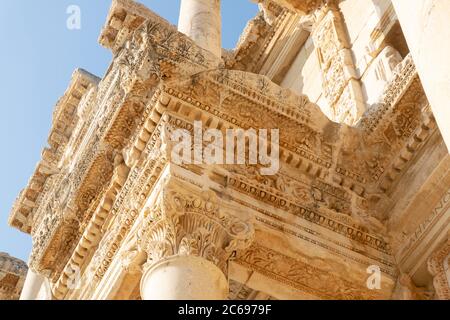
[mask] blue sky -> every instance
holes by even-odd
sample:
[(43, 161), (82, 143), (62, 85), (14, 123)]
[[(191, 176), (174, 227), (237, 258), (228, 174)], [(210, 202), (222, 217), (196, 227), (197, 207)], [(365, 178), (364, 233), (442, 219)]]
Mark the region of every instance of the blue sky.
[[(31, 247), (31, 237), (8, 226), (7, 222), (11, 206), (20, 190), (25, 187), (40, 157), (41, 151), (45, 145), (50, 127), (53, 108), (56, 102), (66, 89), (73, 71), (79, 66), (101, 77), (105, 72), (112, 58), (110, 52), (98, 45), (97, 41), (101, 28), (105, 20), (112, 0), (3, 0), (0, 15), (0, 38), (2, 42), (0, 61), (0, 69), (2, 73), (0, 80), (0, 146), (2, 151), (0, 158), (0, 250), (27, 261)], [(223, 47), (232, 49), (248, 20), (255, 16), (258, 7), (249, 0), (222, 0), (223, 34)], [(174, 24), (178, 21), (179, 0), (139, 0), (144, 4)], [(81, 9), (81, 30), (67, 30), (66, 25), (67, 16), (66, 11), (69, 5), (78, 5)]]

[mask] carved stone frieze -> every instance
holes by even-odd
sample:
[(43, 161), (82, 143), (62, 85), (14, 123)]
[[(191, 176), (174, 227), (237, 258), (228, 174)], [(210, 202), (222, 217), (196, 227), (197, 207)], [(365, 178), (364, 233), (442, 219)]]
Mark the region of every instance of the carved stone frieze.
[(19, 299), (28, 269), (27, 265), (24, 262), (5, 253), (0, 252), (0, 300), (17, 300)]
[(450, 263), (450, 236), (431, 256), (428, 261), (428, 269), (433, 277), (433, 282), (434, 288), (436, 292), (437, 297), (442, 300), (450, 300), (450, 271), (449, 267)]
[(300, 291), (309, 293), (321, 299), (349, 299), (353, 300), (368, 299), (383, 299), (383, 293), (376, 290), (369, 291), (364, 280), (359, 284), (345, 278), (337, 276), (331, 272), (311, 265), (307, 261), (300, 258), (296, 259), (271, 249), (255, 243), (247, 250), (238, 254), (235, 261), (236, 263), (247, 267), (254, 271), (281, 282)]
[(322, 78), (323, 94), (328, 103), (328, 109), (323, 110), (329, 118), (340, 123), (345, 123), (349, 125), (354, 125), (361, 117), (365, 109), (360, 83), (356, 74), (355, 64), (354, 63), (342, 16), (336, 5), (323, 6), (319, 11), (315, 13), (315, 22), (312, 27), (312, 36), (319, 60), (322, 72)]
[(66, 147), (78, 119), (76, 110), (79, 104), (83, 94), (91, 88), (96, 86), (99, 80), (98, 78), (83, 70), (79, 69), (73, 73), (71, 84), (62, 98), (58, 101), (53, 114), (53, 122), (51, 131), (48, 139), (49, 147), (45, 148), (42, 153), (42, 159), (38, 164), (35, 171), (28, 184), (27, 188), (24, 189), (16, 200), (11, 212), (9, 223), (14, 226), (25, 232), (31, 232), (35, 217), (34, 210), (41, 205), (43, 200), (41, 194), (45, 194), (52, 184), (46, 181), (59, 172), (58, 163), (61, 159), (66, 151)]
[(298, 13), (303, 14), (309, 14), (320, 8), (325, 5), (336, 2), (333, 0), (258, 0), (258, 2), (263, 4), (272, 2), (280, 5)]

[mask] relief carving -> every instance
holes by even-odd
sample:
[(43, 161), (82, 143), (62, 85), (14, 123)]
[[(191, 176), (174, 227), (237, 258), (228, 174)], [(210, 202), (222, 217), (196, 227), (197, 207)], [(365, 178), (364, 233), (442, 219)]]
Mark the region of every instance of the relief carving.
[(185, 195), (174, 190), (169, 189), (163, 191), (156, 206), (146, 212), (142, 226), (138, 234), (138, 247), (148, 255), (146, 266), (150, 266), (165, 258), (178, 255), (193, 255), (205, 258), (219, 267), (227, 275), (228, 261), (234, 252), (248, 247), (253, 239), (253, 228), (251, 224), (233, 217), (223, 211), (220, 207), (220, 203), (215, 193), (211, 191), (205, 192), (200, 196)]

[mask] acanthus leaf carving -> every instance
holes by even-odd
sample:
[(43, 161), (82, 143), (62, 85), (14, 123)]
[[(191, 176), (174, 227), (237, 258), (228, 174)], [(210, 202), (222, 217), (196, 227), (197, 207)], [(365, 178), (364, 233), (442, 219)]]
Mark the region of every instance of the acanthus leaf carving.
[(176, 255), (193, 255), (202, 257), (214, 263), (226, 274), (229, 259), (234, 252), (248, 247), (253, 239), (254, 230), (251, 224), (236, 218), (222, 211), (219, 207), (217, 195), (211, 191), (204, 192), (199, 196), (184, 194), (167, 188), (163, 192), (154, 208), (148, 211), (138, 234), (138, 245), (140, 249), (148, 254), (147, 266), (152, 265), (161, 260)]

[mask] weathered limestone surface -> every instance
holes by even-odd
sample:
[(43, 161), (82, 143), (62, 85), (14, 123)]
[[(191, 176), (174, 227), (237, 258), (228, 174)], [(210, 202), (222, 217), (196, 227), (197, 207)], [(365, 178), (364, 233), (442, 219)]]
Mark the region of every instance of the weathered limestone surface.
[(50, 281), (44, 276), (37, 273), (30, 269), (28, 269), (22, 291), (20, 296), (20, 300), (53, 300), (53, 295), (51, 290)]
[(5, 253), (0, 252), (0, 300), (18, 300), (21, 293), (27, 271), (27, 266), (24, 262)]
[(159, 262), (159, 264), (148, 270), (143, 275), (141, 287), (142, 297), (145, 300), (225, 300), (228, 296), (229, 291), (228, 282), (224, 274), (215, 266), (210, 262), (197, 257), (187, 256), (183, 256)]
[(178, 27), (179, 31), (185, 34), (195, 41), (199, 46), (213, 53), (220, 58), (222, 54), (221, 37), (221, 33), (220, 0), (182, 0), (181, 2), (180, 15)]
[[(356, 0), (330, 1), (259, 1), (261, 12), (248, 24), (235, 50), (220, 52), (220, 13), (217, 0), (184, 0), (178, 29), (143, 6), (131, 0), (114, 0), (99, 41), (115, 55), (107, 73), (102, 80), (80, 69), (75, 72), (66, 93), (56, 106), (48, 147), (29, 182), (14, 204), (9, 221), (12, 226), (32, 235), (33, 245), (23, 299), (268, 299), (448, 299), (448, 254), (450, 169), (449, 154), (421, 81), (422, 75), (405, 41), (394, 9), (387, 1), (358, 0), (358, 10), (352, 10)], [(180, 128), (195, 138), (195, 122), (200, 121), (204, 129), (216, 129), (224, 135), (227, 129), (279, 129), (279, 171), (272, 175), (261, 175), (262, 164), (180, 164), (173, 160), (171, 134)], [(370, 288), (367, 283), (371, 266), (380, 271), (381, 288)]]
[(430, 0), (414, 0), (410, 1), (392, 0), (413, 57), (416, 64), (428, 98), (430, 102), (444, 140), (450, 150), (450, 130), (449, 126), (450, 110), (448, 103), (450, 99), (450, 93), (448, 89), (450, 85), (450, 66), (448, 62), (448, 57), (450, 53), (450, 49), (448, 40), (450, 36), (450, 29), (448, 25), (450, 10), (450, 4), (448, 1)]

